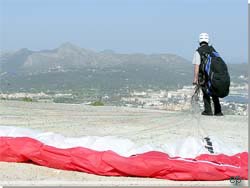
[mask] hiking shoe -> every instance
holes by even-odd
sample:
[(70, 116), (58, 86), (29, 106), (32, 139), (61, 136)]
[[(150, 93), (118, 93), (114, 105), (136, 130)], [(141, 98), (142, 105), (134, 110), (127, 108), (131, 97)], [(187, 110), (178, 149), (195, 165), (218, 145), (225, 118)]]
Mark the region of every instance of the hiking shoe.
[(213, 115), (212, 112), (208, 112), (204, 111), (200, 114), (204, 115), (211, 116)]
[(213, 114), (216, 116), (223, 116), (223, 113), (221, 112)]

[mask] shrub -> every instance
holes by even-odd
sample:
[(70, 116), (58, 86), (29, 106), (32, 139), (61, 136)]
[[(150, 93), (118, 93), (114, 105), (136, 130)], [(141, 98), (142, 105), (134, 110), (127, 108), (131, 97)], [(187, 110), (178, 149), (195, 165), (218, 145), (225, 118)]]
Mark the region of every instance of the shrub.
[(33, 102), (33, 99), (28, 97), (24, 97), (22, 100), (22, 101), (27, 102)]
[(100, 101), (94, 101), (96, 102), (92, 102), (91, 105), (94, 106), (104, 106), (104, 103)]

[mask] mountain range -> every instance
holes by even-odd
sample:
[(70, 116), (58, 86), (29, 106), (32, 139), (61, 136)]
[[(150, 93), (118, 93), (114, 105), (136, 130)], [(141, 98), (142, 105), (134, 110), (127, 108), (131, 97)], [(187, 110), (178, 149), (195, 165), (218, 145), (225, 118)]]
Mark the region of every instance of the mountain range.
[(96, 52), (91, 50), (84, 49), (70, 43), (64, 43), (57, 48), (52, 50), (32, 51), (25, 48), (13, 53), (2, 53), (0, 61), (2, 66), (2, 71), (13, 72), (32, 72), (39, 73), (54, 70), (69, 70), (90, 67), (102, 68), (107, 67), (120, 65), (127, 64), (141, 64), (176, 63), (182, 63), (187, 61), (185, 59), (173, 54), (157, 54), (147, 55), (138, 53), (134, 54), (120, 54), (116, 53), (111, 50), (105, 50), (100, 52)]
[[(27, 91), (31, 89), (36, 90), (77, 90), (85, 88), (91, 88), (103, 90), (118, 90), (122, 88), (141, 89), (162, 89), (177, 88), (191, 83), (193, 75), (193, 65), (187, 60), (177, 55), (165, 53), (157, 54), (145, 54), (141, 53), (125, 54), (117, 53), (111, 50), (106, 50), (99, 52), (82, 48), (70, 43), (64, 43), (57, 48), (52, 50), (32, 51), (28, 49), (21, 49), (15, 52), (0, 52), (0, 81), (2, 91), (18, 91), (22, 90)], [(236, 80), (241, 75), (247, 75), (247, 64), (238, 64), (236, 65), (230, 65), (229, 69), (232, 73), (232, 78)]]

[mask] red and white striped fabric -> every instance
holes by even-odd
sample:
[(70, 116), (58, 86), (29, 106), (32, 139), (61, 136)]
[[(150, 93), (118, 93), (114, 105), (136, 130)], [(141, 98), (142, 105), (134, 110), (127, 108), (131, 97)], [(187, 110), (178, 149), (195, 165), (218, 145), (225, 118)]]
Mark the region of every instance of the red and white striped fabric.
[[(43, 133), (28, 129), (14, 127), (0, 126), (0, 161), (11, 162), (30, 162), (44, 166), (60, 169), (85, 172), (93, 174), (108, 176), (125, 176), (148, 177), (175, 180), (227, 180), (234, 176), (239, 176), (243, 179), (248, 179), (248, 152), (225, 153), (221, 153), (223, 150), (218, 147), (219, 142), (215, 142), (215, 154), (210, 154), (206, 149), (202, 149), (204, 145), (198, 141), (190, 138), (189, 142), (181, 142), (185, 152), (181, 151), (178, 147), (179, 152), (173, 152), (173, 147), (168, 147), (164, 145), (160, 147), (150, 146), (138, 146), (130, 140), (113, 137), (91, 137), (89, 136), (77, 138), (69, 138), (53, 133)], [(195, 152), (193, 148), (200, 144), (202, 146)], [(187, 155), (189, 150), (191, 154)], [(226, 148), (224, 145), (221, 148)], [(185, 143), (189, 144), (188, 147)]]

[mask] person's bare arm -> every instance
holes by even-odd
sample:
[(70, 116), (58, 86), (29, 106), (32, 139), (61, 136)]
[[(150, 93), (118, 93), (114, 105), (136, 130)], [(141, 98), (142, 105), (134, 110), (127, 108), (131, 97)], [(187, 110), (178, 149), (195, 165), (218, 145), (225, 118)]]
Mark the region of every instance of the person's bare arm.
[(198, 79), (199, 69), (199, 65), (195, 64), (194, 67), (194, 75), (193, 84), (198, 84)]
[(194, 75), (193, 84), (198, 84), (198, 80), (199, 70), (199, 66), (201, 62), (199, 61), (201, 61), (199, 53), (196, 51), (194, 54), (193, 60), (192, 64), (194, 64)]

